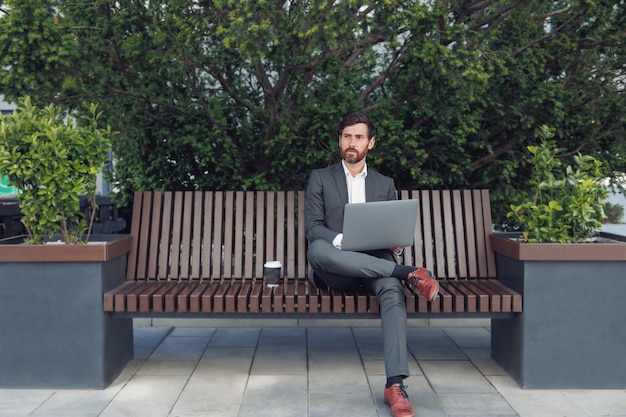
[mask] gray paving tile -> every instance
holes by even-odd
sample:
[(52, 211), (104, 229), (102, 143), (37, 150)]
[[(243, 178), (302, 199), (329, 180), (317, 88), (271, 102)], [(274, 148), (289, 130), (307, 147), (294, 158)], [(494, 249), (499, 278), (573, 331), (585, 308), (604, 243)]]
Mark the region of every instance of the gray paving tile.
[(575, 404), (565, 395), (563, 391), (555, 390), (522, 390), (509, 376), (487, 376), (488, 380), (495, 386), (497, 390), (517, 413), (521, 417), (552, 417), (556, 416), (579, 417), (588, 417), (587, 413)]
[(67, 417), (71, 416), (84, 417), (98, 416), (107, 406), (119, 391), (106, 389), (101, 391), (84, 390), (86, 391), (64, 390), (55, 392), (50, 398), (30, 415), (34, 417)]
[(304, 375), (307, 371), (307, 361), (306, 346), (301, 346), (284, 345), (282, 346), (259, 346), (256, 351), (250, 374), (253, 375)]
[(134, 330), (134, 353), (133, 357), (136, 359), (144, 359), (148, 357), (173, 329), (166, 327), (136, 327)]
[(484, 375), (498, 375), (502, 376), (507, 375), (506, 371), (494, 360), (491, 357), (490, 348), (482, 348), (464, 348), (463, 352), (479, 370)]
[(306, 329), (263, 329), (259, 341), (250, 373), (253, 375), (289, 375), (306, 374), (307, 368)]
[(451, 344), (452, 342), (448, 335), (445, 333), (444, 329), (438, 328), (416, 328), (414, 329), (408, 329), (407, 338), (409, 346), (413, 345), (426, 346), (446, 346)]
[(120, 392), (102, 412), (101, 417), (143, 417), (147, 416), (154, 417), (167, 417), (174, 406), (188, 378), (179, 376), (135, 376)]
[(565, 390), (564, 395), (574, 404), (583, 410), (592, 417), (609, 416), (626, 416), (626, 391), (620, 390)]
[(309, 349), (338, 347), (345, 348), (356, 348), (356, 344), (354, 335), (351, 328), (314, 328), (307, 330), (307, 341)]
[(197, 337), (181, 336), (173, 337), (170, 335), (161, 343), (149, 358), (145, 362), (138, 371), (137, 374), (143, 376), (152, 375), (156, 376), (160, 375), (164, 376), (169, 375), (191, 376), (210, 339), (209, 337)]
[(210, 337), (172, 337), (170, 336), (165, 339), (155, 350), (150, 357), (149, 360), (170, 360), (174, 361), (181, 360), (195, 360), (199, 359), (209, 343)]
[(237, 416), (239, 412), (246, 388), (248, 380), (248, 374), (240, 373), (221, 373), (219, 377), (206, 372), (196, 372), (187, 383), (173, 409), (171, 415), (178, 416), (227, 417)]
[(491, 335), (490, 330), (480, 327), (478, 328), (445, 328), (444, 331), (459, 347), (464, 348), (490, 347)]
[(254, 347), (208, 347), (197, 366), (194, 374), (202, 374), (206, 373), (208, 377), (220, 377), (224, 374), (237, 374), (248, 375), (250, 370), (255, 351)]
[(343, 393), (331, 396), (326, 393), (309, 393), (309, 417), (327, 417), (331, 416), (354, 417), (378, 417), (379, 415), (374, 400), (367, 388), (359, 393), (353, 393), (349, 394)]
[(419, 361), (420, 366), (423, 370), (424, 374), (438, 395), (452, 393), (474, 394), (495, 393), (495, 389), (469, 361)]
[(306, 329), (300, 328), (271, 328), (269, 329), (262, 329), (258, 344), (260, 346), (266, 346), (305, 345), (307, 336), (306, 337), (307, 332)]
[(180, 337), (178, 336), (187, 337), (211, 337), (215, 334), (216, 330), (215, 328), (189, 327), (178, 327), (174, 328), (169, 337)]
[(409, 344), (409, 350), (411, 353), (418, 361), (423, 360), (466, 360), (467, 358), (463, 351), (460, 348), (450, 341), (447, 345), (421, 345)]
[(138, 376), (180, 376), (189, 377), (194, 370), (199, 360), (162, 360), (150, 359), (144, 363), (137, 373)]
[(307, 379), (306, 375), (252, 375), (249, 380), (240, 411), (239, 417), (284, 417), (307, 416), (308, 403), (307, 398)]
[(512, 416), (516, 415), (515, 411), (509, 405), (498, 393), (492, 394), (439, 394), (438, 398), (446, 413), (452, 416), (478, 416), (482, 417), (495, 416)]
[(261, 329), (257, 328), (221, 328), (216, 330), (210, 342), (210, 347), (223, 347), (227, 346), (232, 347), (252, 347), (257, 345)]
[(318, 394), (322, 393), (332, 396), (336, 394), (344, 395), (348, 394), (353, 395), (370, 391), (367, 377), (361, 364), (358, 358), (354, 359), (354, 352), (352, 352), (353, 358), (349, 358), (350, 355), (339, 355), (335, 357), (328, 357), (334, 353), (329, 350), (328, 355), (319, 353), (316, 358), (309, 355), (308, 374), (309, 392)]
[(443, 329), (433, 328), (426, 328), (422, 329), (410, 329), (407, 335), (408, 345), (410, 351), (417, 360), (465, 360), (466, 356), (459, 347), (448, 335)]
[(0, 389), (0, 417), (15, 417), (28, 416), (54, 395), (54, 391), (50, 390), (32, 390), (10, 389)]
[(208, 348), (182, 392), (170, 415), (180, 417), (232, 417), (238, 415), (244, 395), (249, 376), (249, 372), (254, 354), (254, 348), (238, 348), (225, 347), (221, 348)]

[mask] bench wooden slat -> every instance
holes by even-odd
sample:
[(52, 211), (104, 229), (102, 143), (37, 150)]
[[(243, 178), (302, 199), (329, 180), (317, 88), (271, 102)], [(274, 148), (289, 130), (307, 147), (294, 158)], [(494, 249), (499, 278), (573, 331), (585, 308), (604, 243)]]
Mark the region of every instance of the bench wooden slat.
[(233, 270), (233, 276), (239, 279), (243, 277), (243, 260), (245, 253), (242, 249), (244, 248), (244, 226), (245, 214), (244, 210), (245, 204), (245, 192), (239, 191), (235, 193), (235, 209), (234, 242), (233, 259), (234, 263)]
[(192, 253), (192, 239), (193, 235), (192, 230), (193, 223), (192, 220), (194, 216), (193, 211), (193, 192), (188, 191), (184, 193), (184, 201), (182, 227), (182, 235), (180, 245), (181, 249), (180, 264), (180, 271), (179, 278), (184, 279), (189, 279), (193, 269), (191, 253)]
[(198, 284), (193, 291), (189, 294), (189, 311), (192, 313), (200, 313), (202, 310), (202, 297), (203, 293), (207, 291), (211, 283), (206, 281)]
[(201, 302), (200, 305), (201, 305), (200, 309), (203, 313), (207, 313), (215, 311), (219, 312), (222, 309), (216, 309), (214, 303), (215, 301), (214, 296), (218, 291), (223, 292), (226, 288), (222, 288), (222, 284), (219, 282), (212, 282), (209, 286), (205, 292), (203, 292), (200, 298)]
[(223, 243), (223, 249), (222, 276), (226, 279), (232, 278), (234, 276), (233, 272), (233, 252), (234, 238), (233, 234), (234, 226), (234, 193), (225, 193), (224, 210), (224, 223), (223, 234), (224, 238)]
[(167, 282), (159, 281), (150, 281), (150, 286), (143, 292), (139, 296), (139, 311), (146, 313), (152, 311), (152, 295), (163, 287), (167, 284)]
[(223, 209), (224, 203), (223, 199), (224, 193), (220, 191), (214, 192), (214, 197), (213, 225), (213, 233), (210, 240), (209, 240), (211, 248), (207, 249), (212, 253), (211, 260), (212, 258), (212, 272), (210, 276), (215, 277), (221, 277), (221, 266), (223, 237)]
[(441, 288), (446, 290), (445, 291), (449, 294), (451, 302), (450, 312), (461, 312), (465, 310), (465, 298), (463, 294), (452, 285), (453, 281), (449, 280), (442, 280), (440, 283)]
[(476, 295), (477, 303), (477, 312), (489, 312), (489, 295), (481, 292), (480, 289), (475, 286), (472, 281), (463, 281), (458, 283), (469, 291)]
[(463, 216), (463, 195), (460, 190), (453, 190), (451, 198), (452, 210), (453, 211), (451, 223), (454, 229), (453, 246), (456, 252), (456, 256), (450, 262), (455, 262), (455, 259), (458, 259), (457, 272), (457, 277), (461, 278), (465, 278), (469, 275), (467, 271), (468, 265), (466, 251), (466, 229)]
[(237, 311), (236, 305), (236, 301), (241, 287), (241, 281), (234, 281), (224, 296), (225, 312), (229, 313), (233, 313)]
[(296, 286), (291, 282), (285, 286), (285, 313), (295, 313), (296, 309)]
[(427, 247), (434, 248), (435, 237), (433, 234), (431, 218), (431, 196), (426, 190), (422, 190), (419, 192), (420, 204), (418, 208), (419, 214), (422, 218), (421, 227), (422, 227), (420, 239), (423, 243), (423, 256), (420, 252), (415, 260), (415, 265), (420, 265), (420, 261), (422, 261), (422, 266), (433, 272), (436, 272), (434, 268), (435, 264), (435, 261), (432, 250), (426, 250)]
[(477, 313), (477, 298), (475, 293), (466, 288), (462, 285), (460, 285), (460, 281), (452, 281), (447, 284), (453, 287), (463, 296), (464, 307), (464, 311), (471, 313)]
[(152, 310), (156, 312), (166, 312), (165, 300), (168, 293), (178, 290), (179, 288), (177, 282), (167, 282), (156, 291), (152, 295)]
[(178, 293), (176, 301), (176, 311), (183, 313), (190, 311), (190, 297), (197, 287), (199, 283), (195, 282), (191, 282), (187, 285), (184, 285), (180, 292)]
[(212, 295), (211, 299), (211, 303), (212, 311), (218, 313), (225, 312), (225, 298), (227, 293), (229, 289), (232, 284), (228, 281), (224, 282), (217, 286), (216, 291)]
[(270, 287), (266, 287), (262, 289), (261, 302), (261, 311), (267, 313), (271, 313), (272, 311), (273, 298), (274, 288)]
[(211, 277), (212, 259), (213, 251), (211, 245), (213, 233), (213, 222), (210, 220), (214, 217), (213, 196), (213, 192), (206, 192), (204, 197), (203, 208), (204, 218), (202, 236), (203, 255), (202, 258), (201, 278), (207, 278)]
[(165, 306), (164, 309), (165, 312), (171, 312), (178, 311), (177, 306), (178, 295), (188, 286), (186, 283), (177, 282), (173, 287), (165, 296), (164, 301)]
[(132, 312), (136, 312), (140, 311), (140, 296), (150, 289), (154, 285), (150, 282), (146, 281), (138, 281), (132, 290), (124, 294), (125, 299), (126, 311)]
[(440, 305), (441, 311), (445, 313), (449, 313), (453, 312), (453, 301), (452, 296), (448, 290), (447, 291), (447, 286), (440, 284), (439, 297), (439, 303), (435, 303)]
[(306, 283), (301, 281), (296, 281), (295, 284), (297, 287), (297, 313), (306, 313), (308, 310), (309, 299), (308, 295), (308, 291)]
[(283, 266), (282, 270), (283, 272), (287, 269), (285, 253), (285, 228), (280, 226), (285, 225), (285, 191), (280, 191), (276, 193), (276, 216), (271, 218), (275, 219), (272, 229), (267, 231), (268, 235), (272, 233), (271, 230), (275, 230), (274, 234), (275, 238), (275, 247), (273, 252), (274, 254), (272, 258), (268, 258), (265, 260), (275, 260), (280, 261)]
[(444, 272), (438, 276), (449, 278), (456, 278), (458, 273), (456, 262), (456, 244), (454, 226), (452, 203), (450, 193), (446, 192), (440, 193), (441, 201), (441, 208), (443, 232), (445, 243), (444, 248), (442, 248), (442, 258), (444, 261)]
[(477, 225), (476, 229), (477, 241), (476, 247), (478, 259), (478, 275), (484, 277), (488, 276), (488, 264), (486, 259), (488, 255), (487, 248), (485, 243), (488, 239), (485, 235), (485, 230), (483, 224), (484, 209), (483, 208), (483, 202), (481, 198), (479, 190), (474, 190), (473, 200), (475, 204), (474, 216), (475, 224)]
[(190, 274), (191, 274), (190, 278), (201, 277), (202, 242), (201, 238), (202, 234), (202, 222), (203, 216), (198, 215), (197, 213), (202, 213), (203, 207), (203, 192), (195, 192), (193, 195), (193, 215), (192, 234), (193, 240), (191, 257), (192, 261)]
[(245, 245), (244, 249), (245, 253), (244, 258), (244, 277), (251, 277), (255, 276), (253, 267), (254, 265), (254, 258), (255, 254), (254, 250), (254, 230), (255, 212), (254, 208), (255, 196), (255, 192), (248, 191), (246, 194), (245, 210), (244, 214), (245, 218)]
[(262, 295), (263, 285), (255, 282), (253, 286), (250, 294), (249, 307), (249, 311), (252, 313), (258, 313), (261, 311), (261, 307), (262, 301), (261, 302)]
[(120, 286), (112, 290), (105, 293), (103, 299), (103, 307), (105, 312), (111, 312), (115, 311), (115, 298), (116, 294), (120, 293), (125, 291), (127, 287), (134, 285), (134, 282), (127, 281)]
[(237, 313), (245, 313), (249, 312), (249, 297), (251, 289), (252, 283), (250, 282), (242, 282), (241, 287), (236, 297), (236, 303), (235, 308)]

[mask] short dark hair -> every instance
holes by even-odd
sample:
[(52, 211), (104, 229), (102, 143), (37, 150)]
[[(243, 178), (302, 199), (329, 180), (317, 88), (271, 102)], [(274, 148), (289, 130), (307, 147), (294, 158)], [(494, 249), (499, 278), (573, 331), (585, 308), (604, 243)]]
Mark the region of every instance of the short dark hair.
[(339, 136), (341, 136), (344, 128), (350, 126), (357, 124), (362, 123), (366, 124), (368, 128), (368, 140), (374, 137), (376, 133), (376, 130), (373, 124), (367, 116), (363, 113), (355, 112), (356, 113), (351, 113), (344, 116), (339, 126)]

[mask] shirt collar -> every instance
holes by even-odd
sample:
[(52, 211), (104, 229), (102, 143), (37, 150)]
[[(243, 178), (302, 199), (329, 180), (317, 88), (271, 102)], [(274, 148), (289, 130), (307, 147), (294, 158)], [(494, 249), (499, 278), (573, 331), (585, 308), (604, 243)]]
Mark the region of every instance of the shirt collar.
[[(345, 175), (351, 177), (351, 174), (347, 168), (345, 164), (345, 161), (342, 160), (341, 162)], [(362, 171), (358, 174), (356, 175), (358, 176), (362, 176), (365, 178), (367, 175), (367, 164), (365, 164)]]

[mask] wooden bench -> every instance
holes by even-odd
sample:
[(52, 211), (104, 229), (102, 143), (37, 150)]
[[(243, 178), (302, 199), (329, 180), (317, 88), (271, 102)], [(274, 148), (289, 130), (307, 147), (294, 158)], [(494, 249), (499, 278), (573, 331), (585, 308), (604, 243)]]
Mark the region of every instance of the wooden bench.
[[(365, 291), (341, 291), (315, 288), (308, 280), (309, 267), (306, 258), (304, 191), (269, 192), (208, 191), (204, 192), (135, 192), (131, 230), (133, 248), (129, 256), (125, 283), (104, 294), (104, 311), (111, 315), (123, 317), (308, 317), (377, 317), (379, 309), (376, 297)], [(406, 250), (401, 260), (406, 265), (425, 265), (441, 283), (440, 295), (432, 304), (406, 290), (407, 310), (410, 317), (509, 317), (522, 312), (522, 295), (496, 281), (495, 255), (490, 248), (491, 216), (488, 190), (415, 190), (398, 192), (398, 199), (419, 198), (420, 205), (414, 246)], [(263, 279), (263, 263), (269, 260), (281, 260), (283, 276), (280, 286), (268, 288)]]

